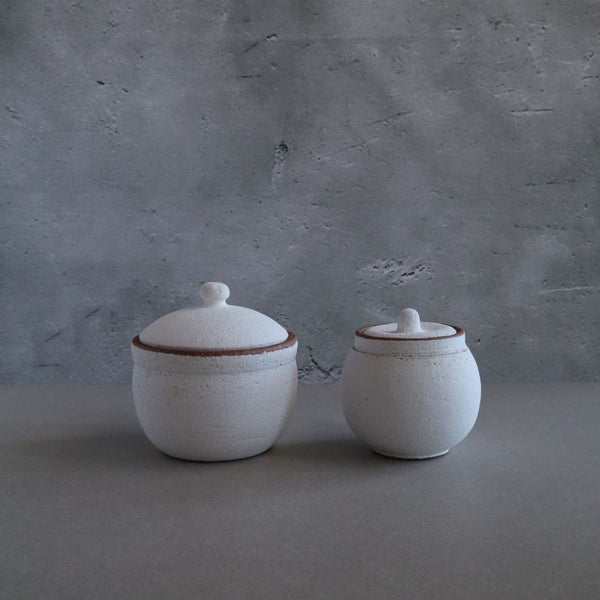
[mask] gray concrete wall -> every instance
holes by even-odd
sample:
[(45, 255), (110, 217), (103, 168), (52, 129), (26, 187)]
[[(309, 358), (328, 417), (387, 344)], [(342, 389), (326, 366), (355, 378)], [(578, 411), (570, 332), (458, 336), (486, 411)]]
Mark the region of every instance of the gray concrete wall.
[(261, 310), (295, 331), (300, 339), (299, 367), (306, 382), (336, 379), (356, 326), (395, 319), (397, 307), (416, 306), (425, 319), (462, 324), (486, 381), (600, 379), (600, 251), (598, 242), (600, 149), (600, 5), (594, 0), (423, 1), (311, 0), (131, 0), (127, 2), (3, 0), (0, 24), (1, 264), (0, 333), (2, 382), (127, 382), (130, 372), (129, 338), (165, 312), (198, 302), (198, 286), (202, 280), (223, 280), (232, 288), (232, 302)]

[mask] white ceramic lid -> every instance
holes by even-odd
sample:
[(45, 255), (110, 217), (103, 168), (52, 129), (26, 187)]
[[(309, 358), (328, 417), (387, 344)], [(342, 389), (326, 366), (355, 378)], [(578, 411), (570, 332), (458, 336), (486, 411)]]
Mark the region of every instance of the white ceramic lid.
[(186, 350), (226, 350), (264, 347), (283, 342), (288, 338), (288, 332), (274, 320), (259, 312), (251, 309), (233, 305), (228, 305), (226, 301), (230, 294), (228, 286), (217, 282), (206, 282), (201, 285), (199, 292), (204, 304), (199, 307), (181, 309), (170, 313), (160, 318), (144, 329), (139, 337), (143, 344), (162, 348)]
[(418, 312), (414, 309), (408, 308), (400, 311), (397, 323), (392, 323), (372, 326), (363, 330), (364, 334), (378, 338), (401, 339), (422, 339), (446, 337), (455, 335), (457, 331), (455, 328), (448, 325), (431, 322), (421, 322)]

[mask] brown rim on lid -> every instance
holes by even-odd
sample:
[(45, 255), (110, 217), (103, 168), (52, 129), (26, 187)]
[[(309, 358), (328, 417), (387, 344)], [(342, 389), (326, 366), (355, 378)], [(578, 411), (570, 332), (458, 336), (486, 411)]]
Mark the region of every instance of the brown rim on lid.
[(277, 351), (293, 346), (297, 341), (296, 335), (292, 332), (288, 330), (288, 336), (285, 341), (267, 346), (241, 349), (219, 350), (185, 349), (167, 348), (149, 345), (141, 342), (139, 335), (132, 339), (132, 344), (137, 347), (143, 350), (160, 353), (187, 356), (209, 357), (254, 355)]
[(428, 341), (450, 339), (466, 335), (463, 329), (457, 326), (447, 324), (443, 324), (455, 329), (456, 333), (447, 336), (425, 337), (392, 337), (378, 336), (366, 333), (368, 329), (385, 324), (376, 324), (362, 327), (355, 331), (356, 336), (368, 339), (391, 341), (397, 342), (400, 341), (414, 342), (423, 341)]

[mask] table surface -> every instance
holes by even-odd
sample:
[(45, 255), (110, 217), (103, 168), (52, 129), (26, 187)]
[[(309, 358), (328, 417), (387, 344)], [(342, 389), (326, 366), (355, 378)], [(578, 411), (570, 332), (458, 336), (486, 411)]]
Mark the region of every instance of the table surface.
[(272, 450), (255, 458), (224, 463), (197, 463), (175, 460), (160, 453), (146, 440), (138, 424), (128, 387), (52, 387), (0, 388), (0, 459), (2, 483), (0, 522), (0, 599), (15, 599), (269, 599), (440, 598), (475, 599), (600, 598), (600, 384), (484, 386), (480, 417), (471, 435), (444, 457), (423, 461), (401, 461), (376, 455), (354, 437), (343, 419), (337, 384), (301, 386), (299, 401), (286, 432)]

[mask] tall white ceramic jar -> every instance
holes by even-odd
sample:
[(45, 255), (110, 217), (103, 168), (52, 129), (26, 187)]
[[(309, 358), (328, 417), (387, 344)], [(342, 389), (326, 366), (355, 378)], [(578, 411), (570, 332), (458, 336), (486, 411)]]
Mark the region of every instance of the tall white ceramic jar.
[(182, 459), (202, 461), (219, 461), (245, 458), (264, 452), (274, 444), (281, 434), (289, 418), (297, 395), (296, 336), (265, 315), (251, 309), (227, 304), (230, 289), (223, 283), (209, 282), (201, 285), (200, 294), (204, 304), (200, 307), (183, 309), (167, 314), (150, 325), (132, 340), (133, 367), (133, 395), (137, 414), (142, 427), (149, 440), (164, 453)]
[(480, 404), (481, 388), (479, 373), (475, 360), (465, 342), (465, 332), (460, 327), (421, 322), (416, 309), (404, 309), (400, 314), (397, 323), (364, 327), (356, 331), (354, 344), (345, 361), (342, 374), (342, 393), (344, 414), (348, 423), (357, 436), (381, 454), (397, 458), (414, 459), (431, 458), (442, 455), (465, 438), (475, 424)]

